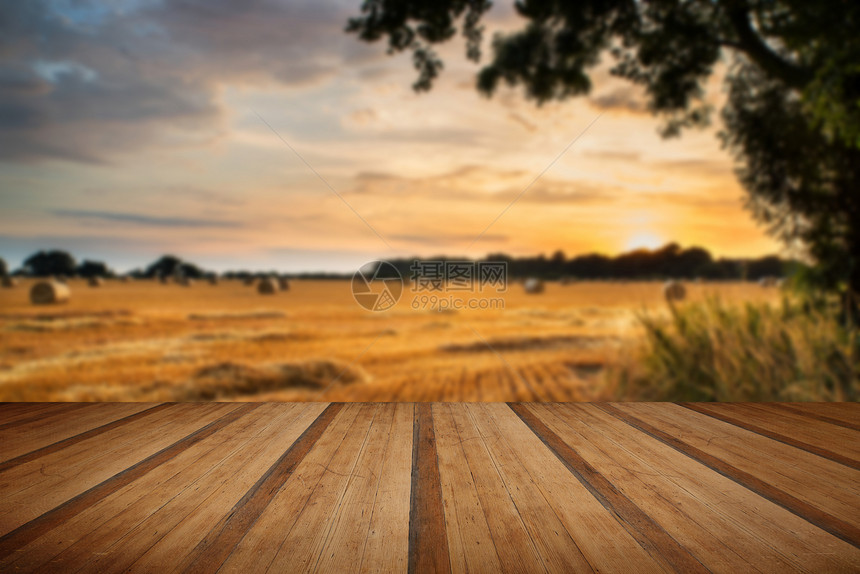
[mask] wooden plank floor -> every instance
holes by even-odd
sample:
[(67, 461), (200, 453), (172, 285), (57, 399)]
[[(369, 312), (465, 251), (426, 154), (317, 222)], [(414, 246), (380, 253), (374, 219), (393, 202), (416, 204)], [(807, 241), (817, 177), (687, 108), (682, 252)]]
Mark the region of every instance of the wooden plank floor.
[(860, 572), (860, 407), (856, 404), (683, 404), (659, 403), (553, 404), (445, 403), (331, 403), (66, 404), (0, 403), (0, 572), (437, 572)]

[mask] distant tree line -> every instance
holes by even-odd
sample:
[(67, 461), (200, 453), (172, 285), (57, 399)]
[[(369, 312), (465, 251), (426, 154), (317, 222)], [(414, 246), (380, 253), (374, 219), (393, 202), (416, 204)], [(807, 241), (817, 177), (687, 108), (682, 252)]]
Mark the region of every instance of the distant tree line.
[[(803, 266), (799, 262), (772, 255), (759, 258), (713, 258), (709, 251), (700, 247), (682, 248), (675, 242), (656, 250), (641, 249), (614, 256), (592, 253), (569, 258), (560, 250), (550, 256), (516, 257), (503, 253), (491, 254), (480, 261), (503, 261), (507, 263), (509, 277), (537, 277), (545, 279), (559, 279), (565, 277), (584, 279), (660, 279), (665, 278), (723, 280), (757, 280), (763, 277), (782, 277), (792, 275)], [(73, 277), (113, 277), (117, 274), (103, 262), (84, 260), (79, 264), (71, 254), (60, 250), (38, 252), (27, 258), (14, 275), (38, 277), (60, 276)], [(179, 276), (200, 279), (216, 274), (173, 255), (164, 255), (148, 266), (128, 272), (131, 277), (153, 279)], [(234, 270), (221, 273), (222, 277), (241, 279), (271, 275), (313, 279), (339, 279), (351, 277), (353, 273), (312, 273), (284, 274), (275, 270), (265, 271)], [(403, 277), (411, 277), (414, 261), (461, 261), (467, 258), (445, 257), (401, 258), (390, 261)], [(6, 262), (0, 259), (0, 276), (8, 273)]]
[[(66, 251), (58, 250), (40, 251), (25, 259), (21, 267), (11, 274), (19, 276), (44, 277), (54, 276), (59, 277), (102, 277), (106, 278), (115, 276), (115, 272), (102, 262), (87, 260), (78, 263), (74, 257)], [(0, 271), (4, 274), (8, 273), (8, 269), (4, 261), (0, 266)]]
[[(508, 275), (515, 278), (534, 277), (545, 279), (558, 279), (566, 277), (584, 279), (661, 279), (665, 278), (723, 280), (757, 280), (763, 277), (782, 277), (793, 275), (802, 264), (792, 260), (786, 260), (774, 255), (751, 259), (737, 258), (713, 258), (708, 250), (698, 247), (682, 248), (674, 242), (656, 250), (640, 249), (614, 256), (595, 253), (581, 255), (569, 258), (560, 250), (549, 256), (515, 257), (502, 253), (490, 254), (482, 261), (506, 261), (508, 266)], [(390, 261), (404, 277), (410, 276), (414, 259), (400, 259)], [(449, 257), (426, 258), (425, 260), (453, 261), (458, 259)]]

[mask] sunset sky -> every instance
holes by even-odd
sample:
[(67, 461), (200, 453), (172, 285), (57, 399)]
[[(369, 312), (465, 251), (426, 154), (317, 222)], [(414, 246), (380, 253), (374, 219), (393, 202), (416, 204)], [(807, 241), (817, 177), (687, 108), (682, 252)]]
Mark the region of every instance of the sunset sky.
[[(0, 15), (0, 255), (14, 267), (36, 249), (64, 248), (81, 258), (103, 259), (122, 272), (170, 252), (211, 269), (352, 270), (370, 259), (443, 253), (476, 257), (499, 251), (523, 255), (564, 251), (569, 255), (597, 251), (611, 254), (637, 247), (655, 247), (669, 241), (704, 246), (717, 255), (755, 256), (779, 250), (742, 207), (743, 192), (733, 175), (731, 158), (715, 138), (719, 117), (713, 129), (685, 133), (681, 139), (663, 140), (640, 95), (625, 82), (609, 77), (605, 67), (595, 71), (591, 96), (537, 107), (514, 88), (484, 99), (474, 88), (477, 65), (467, 62), (459, 39), (440, 49), (447, 67), (431, 93), (416, 95), (411, 89), (415, 74), (408, 56), (387, 57), (384, 44), (364, 44), (342, 31), (347, 18), (358, 13), (360, 1), (115, 0), (102, 2), (29, 0), (4, 3)], [(493, 32), (522, 26), (508, 2), (500, 2), (490, 11), (485, 45)], [(543, 175), (475, 242), (476, 238), (543, 171)], [(709, 95), (717, 106), (723, 96), (716, 77)], [(551, 166), (551, 162), (581, 133), (581, 137)]]

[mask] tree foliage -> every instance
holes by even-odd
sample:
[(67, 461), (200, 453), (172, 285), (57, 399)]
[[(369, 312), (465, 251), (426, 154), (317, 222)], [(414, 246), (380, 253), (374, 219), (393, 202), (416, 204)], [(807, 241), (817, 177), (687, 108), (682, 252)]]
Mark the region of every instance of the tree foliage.
[(97, 277), (105, 278), (114, 276), (114, 272), (108, 267), (106, 263), (98, 261), (85, 260), (77, 267), (77, 274), (82, 277), (86, 278)]
[[(643, 87), (649, 110), (663, 118), (663, 135), (675, 136), (685, 128), (707, 126), (713, 113), (706, 100), (706, 84), (720, 61), (727, 63), (728, 100), (722, 111), (722, 141), (737, 160), (738, 175), (748, 194), (747, 208), (773, 233), (790, 244), (803, 243), (817, 262), (821, 284), (831, 289), (847, 284), (860, 293), (860, 126), (860, 4), (851, 0), (812, 2), (805, 0), (617, 0), (517, 0), (514, 7), (525, 20), (522, 30), (492, 38), (492, 57), (477, 75), (477, 88), (490, 96), (503, 84), (522, 87), (527, 97), (539, 103), (588, 93), (592, 86), (590, 71), (608, 55), (613, 74)], [(411, 51), (418, 76), (414, 89), (429, 90), (443, 66), (432, 45), (450, 40), (460, 29), (466, 40), (467, 58), (479, 59), (483, 16), (489, 8), (489, 2), (460, 0), (364, 0), (360, 15), (350, 19), (345, 29), (367, 42), (387, 38), (389, 52)]]
[(191, 263), (185, 262), (178, 257), (173, 255), (165, 255), (148, 266), (142, 275), (147, 278), (154, 278), (180, 276), (195, 279), (203, 278), (208, 273)]
[(67, 252), (59, 250), (52, 250), (50, 251), (40, 251), (27, 258), (23, 263), (24, 271), (28, 274), (37, 277), (45, 277), (57, 275), (65, 275), (70, 276), (74, 274), (76, 270), (76, 260)]

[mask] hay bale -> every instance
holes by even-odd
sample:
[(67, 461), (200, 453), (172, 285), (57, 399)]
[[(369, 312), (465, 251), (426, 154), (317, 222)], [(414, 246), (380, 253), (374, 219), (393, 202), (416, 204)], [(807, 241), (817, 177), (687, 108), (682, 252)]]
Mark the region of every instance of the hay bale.
[(280, 290), (285, 291), (290, 289), (288, 288), (290, 288), (288, 279), (284, 277), (282, 277), (278, 279), (278, 283)]
[(560, 285), (567, 285), (571, 284), (575, 281), (572, 277), (568, 276), (562, 276), (559, 281)]
[(761, 278), (760, 278), (758, 282), (761, 287), (766, 288), (776, 287), (776, 278), (771, 276), (766, 276)]
[(243, 284), (246, 286), (253, 286), (255, 282), (255, 278), (253, 277), (248, 277), (243, 280)]
[(2, 279), (2, 286), (5, 288), (15, 288), (18, 284), (18, 280), (12, 277), (4, 276)]
[(524, 289), (527, 294), (538, 294), (543, 293), (545, 288), (544, 283), (540, 279), (534, 278), (528, 278), (524, 283)]
[(278, 284), (275, 279), (271, 278), (263, 278), (258, 284), (257, 289), (259, 294), (264, 295), (272, 295), (278, 292), (279, 290)]
[(190, 287), (193, 285), (194, 281), (191, 279), (185, 276), (180, 276), (175, 279), (176, 284), (185, 287)]
[(39, 281), (30, 289), (30, 299), (33, 304), (54, 304), (67, 302), (70, 297), (70, 290), (67, 285), (56, 281)]
[(121, 283), (127, 283), (131, 282), (131, 278), (128, 276), (121, 276), (119, 279)]
[(104, 283), (103, 279), (99, 277), (90, 277), (88, 280), (88, 285), (91, 287), (99, 287), (103, 285)]
[(680, 282), (672, 280), (665, 283), (663, 287), (663, 293), (667, 302), (680, 301), (686, 297), (686, 289)]
[(168, 276), (161, 274), (162, 275), (158, 275), (158, 281), (162, 284), (168, 284), (169, 280)]
[(208, 281), (210, 285), (217, 285), (219, 284), (219, 280), (218, 276), (214, 275), (210, 275), (208, 278)]

